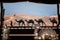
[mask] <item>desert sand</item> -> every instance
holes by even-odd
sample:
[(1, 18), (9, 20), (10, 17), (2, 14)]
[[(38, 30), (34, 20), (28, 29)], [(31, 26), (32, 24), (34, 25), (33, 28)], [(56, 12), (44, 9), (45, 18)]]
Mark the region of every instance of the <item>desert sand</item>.
[[(24, 20), (30, 20), (30, 19), (34, 20), (34, 25), (35, 24), (39, 24), (35, 21), (36, 18), (36, 20), (41, 19), (43, 20), (47, 27), (48, 26), (52, 26), (52, 22), (48, 19), (50, 18), (53, 19), (51, 18), (55, 18), (58, 23), (58, 19), (57, 15), (49, 16), (51, 17), (41, 16), (34, 16), (23, 14), (11, 14), (13, 15), (4, 16), (5, 22), (4, 20), (4, 24), (7, 24), (7, 26), (12, 26), (10, 25), (11, 21), (13, 22), (13, 26), (19, 26), (17, 22), (14, 20), (17, 19), (18, 20), (23, 19), (25, 23), (26, 26), (27, 24), (28, 23)], [(54, 24), (55, 27), (57, 24)]]

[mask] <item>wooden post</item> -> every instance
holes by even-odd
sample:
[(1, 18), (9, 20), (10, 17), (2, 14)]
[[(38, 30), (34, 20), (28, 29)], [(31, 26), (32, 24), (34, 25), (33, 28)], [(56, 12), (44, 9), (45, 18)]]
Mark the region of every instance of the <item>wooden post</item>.
[(57, 4), (57, 9), (58, 21), (59, 21), (57, 26), (59, 26), (60, 22), (60, 18), (59, 9), (59, 1)]
[(3, 26), (4, 24), (4, 15), (5, 9), (3, 7), (3, 2), (1, 2), (2, 7), (1, 5), (2, 8), (1, 19), (1, 25), (3, 36), (2, 35), (2, 40), (7, 40), (8, 38), (8, 31), (9, 31), (7, 27), (5, 26), (7, 25)]

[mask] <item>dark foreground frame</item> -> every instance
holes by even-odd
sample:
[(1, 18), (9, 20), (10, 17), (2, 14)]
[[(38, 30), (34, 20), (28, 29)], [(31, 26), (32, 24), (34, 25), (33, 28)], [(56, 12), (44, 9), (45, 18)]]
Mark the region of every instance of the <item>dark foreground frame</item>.
[[(50, 1), (47, 0), (43, 2), (43, 1), (37, 1), (37, 3), (40, 3), (41, 2), (41, 3), (46, 3), (46, 4), (57, 4), (57, 15), (58, 15), (58, 20), (59, 20), (59, 22), (57, 26), (59, 27), (59, 24), (60, 24), (59, 3), (60, 3), (59, 1), (56, 1), (54, 0), (54, 2), (52, 2), (52, 0)], [(6, 10), (3, 8), (3, 4), (5, 2), (5, 3), (13, 3), (13, 1), (12, 0), (9, 0), (7, 1), (7, 0), (4, 0), (3, 2), (1, 2), (1, 26), (0, 26), (1, 29), (3, 27), (3, 21), (4, 21), (4, 11)], [(14, 0), (15, 2), (18, 2), (19, 1), (20, 3), (22, 0), (18, 0), (18, 1), (16, 0), (16, 1)], [(30, 2), (36, 2), (36, 1), (33, 0), (31, 0), (32, 1), (28, 0), (28, 1), (30, 1)], [(23, 1), (27, 1), (27, 0), (23, 0)], [(47, 2), (48, 1), (48, 2)]]

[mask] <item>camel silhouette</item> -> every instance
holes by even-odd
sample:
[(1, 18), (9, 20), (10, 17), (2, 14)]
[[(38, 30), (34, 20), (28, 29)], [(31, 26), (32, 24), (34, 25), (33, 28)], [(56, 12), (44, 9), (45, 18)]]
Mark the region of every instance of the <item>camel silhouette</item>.
[(35, 18), (35, 20), (39, 25), (40, 27), (40, 23), (42, 23), (42, 27), (44, 23), (46, 25), (42, 19), (36, 20)]
[(23, 20), (24, 19), (17, 20), (16, 18), (15, 21), (19, 23), (19, 27), (21, 22), (22, 24), (23, 25), (25, 26), (25, 24)]
[(49, 18), (52, 24), (53, 27), (55, 23), (56, 25), (57, 23), (57, 22), (55, 18), (52, 18), (54, 19)]
[(30, 21), (24, 20), (26, 21), (28, 26), (29, 26), (30, 23), (32, 23), (32, 27), (34, 25), (34, 21), (32, 19), (28, 20)]

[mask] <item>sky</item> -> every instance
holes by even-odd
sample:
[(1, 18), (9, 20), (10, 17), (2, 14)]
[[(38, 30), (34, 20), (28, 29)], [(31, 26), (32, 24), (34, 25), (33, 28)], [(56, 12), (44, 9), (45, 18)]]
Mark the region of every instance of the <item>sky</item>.
[(57, 15), (57, 4), (44, 4), (40, 3), (28, 2), (17, 2), (15, 3), (4, 3), (3, 5), (5, 9), (5, 15), (16, 14), (16, 13), (23, 14), (21, 13), (26, 14), (36, 16), (48, 16)]
[(59, 15), (60, 13), (60, 3), (59, 5)]
[(1, 4), (0, 6), (0, 14), (1, 12)]
[[(0, 6), (0, 17), (1, 17), (1, 4)], [(0, 19), (1, 19), (1, 18), (0, 18)]]

